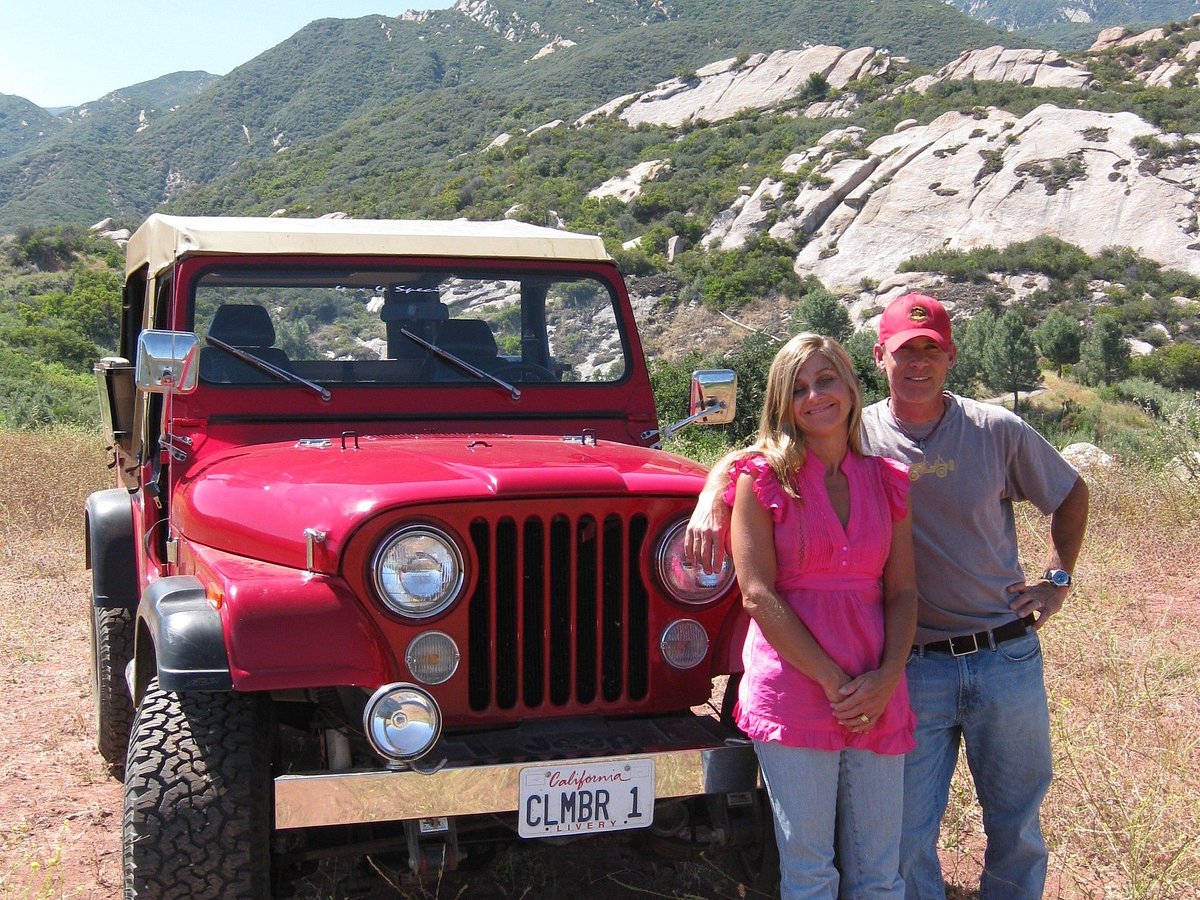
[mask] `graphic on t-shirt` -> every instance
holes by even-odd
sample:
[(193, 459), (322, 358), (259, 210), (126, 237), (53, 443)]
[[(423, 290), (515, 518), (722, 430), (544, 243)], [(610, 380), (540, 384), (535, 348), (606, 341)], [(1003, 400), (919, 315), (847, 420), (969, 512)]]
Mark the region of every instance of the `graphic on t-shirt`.
[(950, 472), (955, 471), (955, 460), (946, 461), (939, 455), (935, 462), (924, 461), (911, 463), (909, 467), (909, 478), (911, 482), (915, 482), (925, 475), (935, 475), (940, 478), (946, 478)]

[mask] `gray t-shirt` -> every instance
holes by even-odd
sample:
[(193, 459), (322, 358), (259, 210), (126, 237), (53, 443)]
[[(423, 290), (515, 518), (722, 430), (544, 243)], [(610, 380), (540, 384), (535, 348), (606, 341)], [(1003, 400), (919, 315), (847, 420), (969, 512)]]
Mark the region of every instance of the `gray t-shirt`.
[(1019, 561), (1013, 503), (1027, 499), (1046, 515), (1056, 510), (1072, 488), (1078, 473), (1035, 429), (1004, 408), (948, 394), (949, 407), (940, 425), (920, 446), (899, 430), (885, 400), (863, 410), (864, 452), (897, 459), (910, 465), (912, 519), (917, 583), (920, 597), (916, 643), (923, 643), (997, 627), (1014, 619), (1005, 587), (1024, 578)]

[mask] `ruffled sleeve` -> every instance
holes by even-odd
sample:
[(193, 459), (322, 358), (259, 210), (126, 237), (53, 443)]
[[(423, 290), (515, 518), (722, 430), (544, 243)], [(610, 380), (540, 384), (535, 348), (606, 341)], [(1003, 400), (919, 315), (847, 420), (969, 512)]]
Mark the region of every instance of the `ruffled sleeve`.
[(908, 510), (908, 500), (910, 488), (909, 467), (905, 464), (893, 459), (885, 457), (875, 457), (878, 463), (885, 494), (891, 513), (893, 521), (901, 520)]
[(773, 521), (780, 521), (787, 498), (766, 459), (760, 455), (750, 455), (737, 458), (729, 467), (729, 482), (723, 495), (724, 502), (732, 508), (735, 499), (737, 483), (740, 475), (749, 473), (753, 478), (753, 489), (760, 503), (771, 515)]

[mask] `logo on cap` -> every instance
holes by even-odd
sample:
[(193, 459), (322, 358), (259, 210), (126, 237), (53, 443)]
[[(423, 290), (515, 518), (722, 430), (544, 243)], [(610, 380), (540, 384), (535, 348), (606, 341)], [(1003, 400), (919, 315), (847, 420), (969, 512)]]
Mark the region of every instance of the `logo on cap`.
[(928, 311), (922, 306), (913, 306), (908, 313), (908, 318), (914, 322), (923, 322), (930, 318)]

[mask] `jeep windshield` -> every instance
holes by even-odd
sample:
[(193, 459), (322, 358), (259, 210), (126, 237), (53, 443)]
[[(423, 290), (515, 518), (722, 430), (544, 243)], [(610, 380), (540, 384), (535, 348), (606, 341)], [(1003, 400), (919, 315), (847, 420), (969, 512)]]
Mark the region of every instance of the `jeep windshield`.
[[(628, 369), (627, 352), (609, 286), (598, 278), (560, 273), (373, 266), (264, 268), (214, 266), (197, 279), (194, 298), (194, 329), (205, 344), (200, 355), (200, 380), (215, 385), (283, 384), (275, 369), (319, 385), (422, 384), (444, 386), (485, 383), (509, 389), (519, 385), (558, 385), (620, 381)], [(215, 341), (244, 352), (241, 357), (215, 345)], [(245, 355), (267, 364), (255, 366)]]

